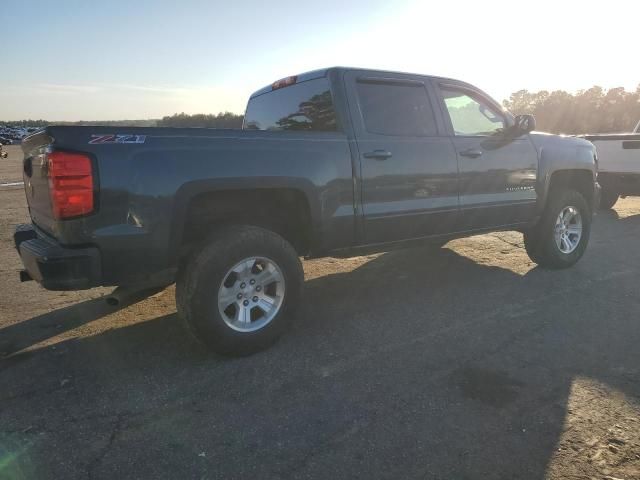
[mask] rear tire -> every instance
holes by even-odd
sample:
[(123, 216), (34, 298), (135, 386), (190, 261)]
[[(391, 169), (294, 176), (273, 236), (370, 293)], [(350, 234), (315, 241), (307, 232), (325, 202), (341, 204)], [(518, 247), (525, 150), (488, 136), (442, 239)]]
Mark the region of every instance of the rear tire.
[(234, 356), (248, 355), (264, 349), (274, 343), (286, 329), (299, 301), (304, 278), (301, 262), (294, 248), (284, 239), (271, 231), (253, 226), (240, 225), (227, 228), (213, 236), (187, 263), (176, 283), (176, 301), (178, 313), (196, 339), (212, 350), (220, 354)]
[(599, 207), (602, 210), (609, 210), (615, 205), (619, 198), (619, 193), (614, 190), (610, 188), (603, 188), (601, 193), (601, 197)]
[(572, 190), (561, 190), (552, 193), (544, 212), (537, 225), (524, 234), (525, 248), (530, 258), (542, 268), (559, 269), (567, 268), (575, 264), (585, 252), (590, 236), (592, 213), (585, 199), (579, 192)]

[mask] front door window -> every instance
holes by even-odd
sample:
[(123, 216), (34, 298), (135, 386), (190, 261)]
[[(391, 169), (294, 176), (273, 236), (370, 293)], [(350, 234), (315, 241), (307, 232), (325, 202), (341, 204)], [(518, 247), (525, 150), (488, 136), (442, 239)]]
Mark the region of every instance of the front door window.
[(443, 88), (442, 90), (446, 107), (456, 136), (486, 136), (495, 134), (504, 130), (506, 125), (504, 116), (486, 103), (480, 100), (475, 99), (463, 91), (453, 89)]

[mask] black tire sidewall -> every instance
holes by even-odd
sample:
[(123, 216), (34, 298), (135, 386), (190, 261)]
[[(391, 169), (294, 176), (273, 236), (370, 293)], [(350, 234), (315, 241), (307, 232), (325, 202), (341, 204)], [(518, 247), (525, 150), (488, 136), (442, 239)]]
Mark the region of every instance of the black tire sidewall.
[(537, 235), (537, 231), (533, 230), (524, 232), (523, 237), (524, 242), (525, 250), (531, 260), (536, 263), (540, 263), (539, 243), (540, 243)]
[[(292, 313), (297, 306), (302, 289), (303, 275), (300, 261), (294, 249), (283, 239), (274, 233), (261, 228), (248, 226), (231, 228), (211, 240), (191, 261), (184, 276), (183, 286), (178, 285), (176, 293), (179, 305), (179, 310), (191, 331), (198, 340), (219, 353), (226, 355), (246, 355), (264, 349), (276, 341), (287, 327)], [(281, 308), (275, 317), (262, 328), (253, 332), (240, 332), (227, 325), (218, 309), (217, 298), (219, 288), (229, 270), (240, 261), (252, 257), (265, 257), (276, 263), (283, 273), (285, 285), (285, 294)]]

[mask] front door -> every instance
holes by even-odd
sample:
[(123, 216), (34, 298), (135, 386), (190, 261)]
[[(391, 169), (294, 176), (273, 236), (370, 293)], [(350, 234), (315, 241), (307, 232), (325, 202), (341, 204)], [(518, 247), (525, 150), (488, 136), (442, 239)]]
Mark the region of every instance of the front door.
[(450, 140), (446, 135), (442, 119), (434, 114), (435, 96), (427, 79), (422, 81), (413, 76), (398, 74), (391, 75), (351, 70), (345, 77), (349, 98), (357, 99), (349, 105), (359, 153), (364, 242), (368, 244), (408, 239), (449, 232), (455, 227), (458, 210), (458, 186), (456, 153)]
[(535, 217), (538, 154), (528, 135), (516, 134), (505, 114), (494, 102), (469, 86), (452, 83), (434, 85), (440, 92), (439, 100), (449, 124), (450, 132), (458, 157), (460, 196), (460, 230), (469, 230), (516, 224), (529, 221)]

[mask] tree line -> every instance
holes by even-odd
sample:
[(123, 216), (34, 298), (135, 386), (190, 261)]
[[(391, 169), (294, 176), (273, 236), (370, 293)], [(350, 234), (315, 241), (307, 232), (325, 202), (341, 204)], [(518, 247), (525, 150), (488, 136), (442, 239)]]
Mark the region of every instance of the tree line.
[(536, 117), (537, 130), (553, 133), (573, 134), (596, 133), (630, 132), (640, 120), (640, 84), (635, 91), (627, 91), (622, 87), (606, 90), (598, 86), (572, 94), (561, 90), (549, 92), (545, 90), (537, 92), (530, 92), (526, 90), (520, 90), (512, 94), (509, 99), (503, 102), (504, 106), (511, 112), (515, 114), (532, 114)]
[(11, 126), (14, 127), (41, 127), (46, 126), (50, 124), (50, 122), (41, 119), (37, 120), (28, 119), (28, 120), (4, 121), (0, 121), (0, 126), (3, 127)]
[(156, 127), (158, 120), (154, 119), (130, 120), (110, 120), (104, 121), (94, 120), (66, 121), (57, 121), (37, 120), (27, 119), (29, 120), (9, 121), (0, 121), (0, 127), (19, 127), (23, 128), (40, 127), (44, 127), (50, 125), (62, 125), (85, 126), (113, 126), (146, 127)]
[(183, 112), (164, 117), (159, 119), (125, 120), (94, 121), (86, 120), (82, 120), (73, 122), (69, 121), (61, 121), (53, 122), (45, 120), (36, 120), (0, 121), (0, 126), (25, 127), (43, 127), (54, 124), (59, 125), (90, 126), (113, 126), (117, 127), (121, 126), (134, 127), (191, 127), (214, 128), (242, 128), (243, 115), (227, 112), (223, 112), (216, 114), (187, 114)]
[(211, 114), (196, 114), (190, 115), (183, 112), (170, 116), (166, 116), (156, 122), (158, 127), (191, 127), (214, 128), (241, 128), (243, 121), (243, 115), (226, 112), (221, 112), (215, 115)]
[[(571, 94), (563, 90), (530, 92), (526, 90), (515, 91), (502, 105), (514, 114), (532, 114), (536, 117), (538, 130), (553, 133), (575, 134), (594, 133), (628, 132), (640, 121), (640, 84), (635, 91), (627, 91), (621, 87), (607, 90), (597, 86)], [(230, 112), (222, 112), (215, 114), (187, 114), (183, 112), (157, 119), (108, 121), (52, 122), (41, 120), (0, 121), (0, 125), (8, 125), (26, 127), (36, 127), (45, 126), (51, 123), (71, 125), (147, 126), (171, 127), (242, 128), (243, 115)]]

